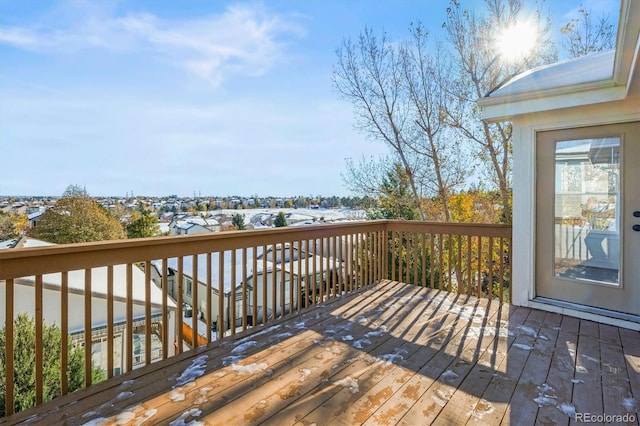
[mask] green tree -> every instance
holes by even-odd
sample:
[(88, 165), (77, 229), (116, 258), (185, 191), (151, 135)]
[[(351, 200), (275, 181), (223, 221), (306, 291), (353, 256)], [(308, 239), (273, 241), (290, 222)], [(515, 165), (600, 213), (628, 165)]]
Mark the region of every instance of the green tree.
[(37, 226), (29, 230), (28, 236), (53, 243), (62, 244), (119, 239), (127, 238), (124, 230), (118, 219), (102, 206), (89, 196), (85, 189), (71, 184), (65, 191), (55, 205), (43, 214)]
[(238, 229), (239, 230), (245, 230), (246, 228), (244, 221), (244, 215), (243, 215), (239, 213), (238, 214), (234, 214), (232, 217), (232, 225)]
[(414, 204), (410, 186), (410, 182), (403, 166), (399, 163), (395, 163), (393, 167), (383, 179), (380, 189), (380, 213), (382, 218), (389, 219), (396, 219), (417, 220), (420, 218), (418, 210)]
[(126, 228), (126, 231), (128, 238), (142, 238), (159, 236), (161, 232), (158, 223), (158, 218), (148, 210), (142, 209), (138, 217), (131, 222)]
[[(35, 321), (23, 312), (16, 317), (14, 324), (14, 408), (16, 412), (35, 406)], [(43, 346), (43, 401), (50, 401), (61, 394), (61, 370), (60, 366), (61, 352), (61, 331), (57, 326), (44, 324), (42, 340)], [(70, 341), (68, 351), (68, 366), (67, 370), (69, 390), (74, 391), (81, 388), (84, 384), (84, 350), (80, 347), (73, 349)], [(4, 416), (6, 412), (6, 355), (5, 351), (0, 351), (0, 416)], [(92, 383), (96, 383), (106, 379), (105, 372), (93, 366), (92, 373)], [(5, 347), (6, 339), (6, 327), (0, 328), (0, 347)]]
[(285, 216), (284, 212), (279, 212), (275, 219), (274, 220), (274, 227), (283, 227), (287, 226), (286, 216)]

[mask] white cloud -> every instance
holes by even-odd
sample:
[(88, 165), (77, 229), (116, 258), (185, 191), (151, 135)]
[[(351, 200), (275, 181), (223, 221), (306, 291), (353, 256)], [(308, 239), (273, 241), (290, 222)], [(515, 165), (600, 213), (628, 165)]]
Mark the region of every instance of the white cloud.
[(96, 49), (113, 53), (126, 53), (138, 55), (147, 55), (183, 69), (191, 74), (216, 86), (232, 75), (261, 76), (284, 57), (288, 38), (302, 38), (305, 34), (303, 27), (289, 17), (276, 15), (259, 6), (239, 5), (230, 7), (221, 13), (196, 19), (180, 20), (163, 19), (148, 13), (131, 13), (118, 17), (112, 12), (98, 11), (93, 7), (86, 8), (84, 15), (56, 22), (56, 14), (49, 15), (47, 21), (27, 26), (2, 28), (0, 32), (0, 43), (35, 52), (50, 54), (73, 54), (83, 50)]

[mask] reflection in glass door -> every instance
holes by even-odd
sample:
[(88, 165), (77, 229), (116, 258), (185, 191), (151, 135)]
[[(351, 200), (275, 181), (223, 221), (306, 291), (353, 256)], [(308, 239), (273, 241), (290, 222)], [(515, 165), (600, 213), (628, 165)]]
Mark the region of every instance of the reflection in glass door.
[(555, 277), (620, 284), (620, 222), (619, 218), (620, 194), (620, 137), (555, 141), (554, 260)]

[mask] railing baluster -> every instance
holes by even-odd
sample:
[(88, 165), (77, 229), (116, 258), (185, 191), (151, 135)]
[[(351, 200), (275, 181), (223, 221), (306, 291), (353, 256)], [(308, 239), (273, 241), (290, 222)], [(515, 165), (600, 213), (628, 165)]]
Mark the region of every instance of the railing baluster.
[(394, 231), (390, 231), (391, 237), (390, 252), (391, 250), (391, 278), (393, 281), (397, 281), (396, 270), (397, 256), (396, 251), (397, 241), (396, 232)]
[(300, 311), (302, 308), (302, 250), (302, 242), (301, 239), (298, 243), (298, 250), (297, 269), (298, 273), (297, 274), (297, 281), (296, 285), (297, 293), (297, 301), (296, 303), (297, 307), (296, 311)]
[(427, 253), (426, 244), (426, 236), (425, 232), (420, 234), (421, 240), (420, 244), (421, 264), (421, 285), (424, 289), (426, 286), (426, 270), (427, 266), (426, 251)]
[(144, 262), (145, 268), (144, 275), (145, 273), (145, 365), (151, 364), (151, 350), (152, 352), (151, 337), (152, 332), (151, 323), (151, 262), (148, 260)]
[(332, 257), (332, 265), (331, 269), (332, 283), (332, 297), (336, 297), (337, 291), (337, 240), (336, 236), (331, 237)]
[(6, 380), (5, 387), (5, 414), (10, 415), (14, 413), (14, 390), (15, 386), (14, 381), (14, 279), (7, 279), (5, 282), (5, 365), (6, 368), (5, 373)]
[(404, 262), (405, 261), (404, 256), (404, 252), (403, 248), (404, 244), (404, 233), (400, 231), (398, 233), (398, 281), (402, 282), (404, 280), (403, 276)]
[(473, 235), (467, 235), (467, 241), (468, 245), (467, 250), (467, 269), (466, 290), (466, 294), (471, 296), (472, 280), (472, 255)]
[[(292, 314), (294, 310), (294, 290), (296, 286), (295, 282), (294, 265), (294, 243), (292, 240), (289, 244), (289, 259), (288, 263), (289, 271), (289, 314)], [(284, 252), (283, 254), (283, 260), (284, 258)]]
[(336, 252), (339, 257), (337, 260), (338, 263), (337, 268), (337, 295), (342, 295), (343, 291), (344, 283), (343, 271), (344, 261), (342, 247), (342, 235), (336, 236), (336, 241), (337, 247)]
[(453, 250), (452, 235), (448, 233), (447, 237), (448, 241), (448, 272), (447, 283), (448, 281), (447, 290), (449, 291), (453, 291), (452, 272), (453, 263), (452, 254)]
[(192, 278), (191, 282), (192, 296), (191, 302), (192, 312), (191, 322), (192, 332), (192, 348), (196, 349), (199, 345), (198, 338), (199, 335), (198, 330), (199, 329), (198, 324), (198, 289), (199, 285), (198, 268), (198, 255), (194, 254), (192, 257)]
[(481, 297), (482, 293), (482, 237), (478, 235), (478, 276), (477, 293), (477, 297)]
[(107, 301), (106, 299), (107, 329), (107, 377), (110, 378), (114, 376), (114, 296), (113, 298), (114, 268), (112, 264), (107, 267)]
[(241, 288), (242, 296), (241, 304), (242, 314), (242, 319), (241, 323), (243, 331), (247, 329), (247, 313), (248, 309), (247, 304), (247, 282), (246, 284), (247, 276), (247, 248), (243, 247), (241, 252), (242, 260), (242, 267), (241, 271), (242, 277), (242, 284)]
[(320, 238), (319, 243), (319, 252), (321, 257), (320, 262), (320, 278), (319, 301), (321, 304), (324, 300), (324, 288), (326, 284), (325, 269), (325, 260), (326, 258), (324, 254), (324, 238)]
[(494, 246), (494, 242), (493, 237), (489, 237), (488, 261), (489, 262), (488, 269), (488, 287), (487, 291), (490, 299), (493, 297), (493, 260)]
[(125, 345), (126, 349), (126, 371), (129, 372), (133, 370), (133, 272), (131, 263), (127, 263), (126, 266), (126, 340)]
[(36, 405), (43, 403), (43, 321), (43, 279), (41, 274), (38, 274), (35, 279), (35, 331), (36, 335), (35, 344), (35, 393)]
[(207, 344), (212, 342), (212, 322), (213, 321), (212, 314), (212, 294), (213, 288), (212, 283), (213, 279), (212, 262), (212, 253), (207, 251), (206, 256), (206, 271), (207, 269), (206, 278), (206, 310), (205, 314), (206, 326), (206, 340)]
[[(255, 246), (251, 248), (253, 253), (252, 262), (252, 274), (253, 278), (252, 295), (252, 322), (251, 326), (254, 327), (257, 325), (258, 311), (257, 292), (258, 294), (257, 271), (257, 253), (259, 247)], [(264, 306), (266, 307), (266, 303)]]
[[(284, 242), (280, 244), (280, 251), (281, 255), (280, 258), (281, 262), (280, 265), (281, 271), (280, 294), (280, 317), (283, 317), (285, 314), (285, 282), (286, 278), (285, 263), (284, 256), (285, 258), (285, 246)], [(274, 254), (274, 259), (277, 259), (275, 252)]]
[[(277, 311), (277, 291), (278, 287), (277, 278), (277, 268), (276, 259), (277, 247), (275, 243), (271, 245), (272, 262), (272, 273), (271, 271), (272, 279), (272, 318), (274, 321), (277, 317), (276, 313)], [(265, 255), (266, 258), (266, 252)]]
[(313, 286), (311, 282), (311, 275), (309, 258), (310, 254), (310, 246), (311, 242), (308, 239), (304, 241), (306, 245), (305, 254), (305, 297), (305, 307), (312, 303), (312, 299), (311, 290)]
[(231, 269), (230, 273), (231, 279), (231, 283), (229, 303), (229, 309), (230, 332), (232, 336), (235, 335), (236, 321), (236, 281), (236, 248), (231, 251)]
[(219, 282), (218, 295), (218, 322), (217, 326), (218, 340), (223, 339), (226, 328), (224, 321), (224, 300), (225, 296), (224, 283), (224, 251), (221, 251), (217, 254), (219, 255), (218, 270), (218, 278)]
[(69, 338), (68, 323), (68, 309), (69, 305), (68, 292), (68, 272), (64, 270), (61, 274), (61, 333), (61, 357), (60, 361), (61, 367), (61, 395), (65, 395), (69, 392), (68, 385), (68, 360), (69, 350), (68, 343)]
[(463, 273), (462, 249), (463, 243), (463, 235), (459, 234), (457, 236), (457, 257), (455, 265), (456, 277), (456, 281), (458, 289), (458, 294), (464, 293), (464, 289), (463, 280), (464, 282)]
[(353, 275), (353, 234), (351, 233), (347, 235), (347, 248), (348, 246), (347, 253), (347, 275), (349, 290), (349, 292), (353, 292), (353, 286), (354, 282)]
[(175, 348), (177, 354), (182, 353), (183, 345), (183, 326), (184, 322), (183, 311), (183, 283), (184, 279), (183, 264), (183, 257), (179, 256), (177, 259), (177, 267), (178, 269), (176, 278), (177, 300), (177, 310), (178, 326), (176, 332), (177, 336)]
[(247, 281), (247, 248), (243, 247), (241, 252), (242, 256), (242, 309), (242, 329), (243, 331), (247, 329)]
[(499, 295), (500, 305), (504, 302), (503, 292), (504, 282), (504, 239), (500, 237), (499, 242), (499, 286), (500, 284), (499, 291)]
[(413, 270), (414, 274), (412, 282), (412, 284), (417, 285), (419, 285), (418, 275), (418, 271), (419, 247), (419, 241), (416, 241), (417, 237), (416, 233), (412, 233), (413, 256)]
[(266, 325), (268, 314), (267, 316), (268, 309), (268, 305), (267, 301), (268, 297), (267, 280), (267, 245), (263, 245), (262, 266), (262, 270), (263, 272), (262, 277), (263, 291), (262, 298), (263, 302), (262, 307), (263, 305), (262, 316), (262, 323)]
[(429, 233), (430, 249), (430, 254), (429, 258), (430, 266), (430, 288), (435, 288), (435, 238), (433, 233)]
[(92, 292), (92, 282), (91, 269), (85, 269), (84, 280), (84, 371), (84, 379), (85, 387), (91, 386), (91, 371), (92, 361), (91, 357), (92, 353), (92, 308), (91, 304)]
[[(162, 279), (161, 277), (162, 293), (162, 329), (163, 327), (162, 336), (162, 358), (165, 359), (169, 356), (169, 338), (170, 338), (169, 334), (168, 301), (168, 261), (165, 257), (161, 262), (162, 272), (161, 270)], [(111, 307), (108, 311), (113, 312), (113, 301)], [(109, 354), (113, 355), (113, 350), (111, 349)], [(110, 341), (114, 340), (111, 336)]]
[(317, 274), (317, 257), (318, 259), (316, 248), (317, 240), (313, 239), (309, 241), (309, 253), (313, 253), (312, 262), (312, 274), (313, 278), (310, 280), (311, 302), (312, 305), (316, 303), (315, 296), (316, 298), (316, 288), (318, 275)]

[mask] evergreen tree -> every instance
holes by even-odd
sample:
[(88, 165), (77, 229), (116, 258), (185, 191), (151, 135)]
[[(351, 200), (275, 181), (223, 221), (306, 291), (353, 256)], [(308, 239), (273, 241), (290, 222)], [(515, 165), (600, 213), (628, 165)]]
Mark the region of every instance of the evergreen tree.
[(244, 215), (243, 215), (239, 213), (238, 214), (234, 214), (232, 217), (232, 225), (238, 229), (239, 230), (245, 230), (246, 228), (244, 221)]
[(158, 218), (149, 211), (150, 210), (143, 209), (138, 217), (131, 223), (127, 225), (126, 230), (128, 238), (141, 238), (159, 236), (160, 234), (160, 229), (158, 223)]
[(279, 227), (283, 227), (287, 226), (287, 223), (286, 218), (284, 212), (279, 212), (274, 221), (274, 225), (276, 228)]
[[(35, 321), (23, 312), (16, 317), (14, 324), (14, 407), (16, 412), (35, 406)], [(60, 366), (61, 352), (61, 330), (54, 325), (48, 325), (44, 324), (42, 329), (43, 359), (43, 401), (49, 401), (61, 395), (61, 370)], [(69, 342), (68, 355), (68, 381), (69, 391), (74, 391), (81, 388), (84, 384), (84, 350), (80, 347), (73, 349)], [(4, 416), (6, 412), (6, 351), (0, 351), (0, 416)], [(106, 376), (103, 371), (94, 367), (92, 371), (92, 384), (105, 380)], [(0, 347), (5, 347), (6, 341), (6, 327), (0, 328)]]

